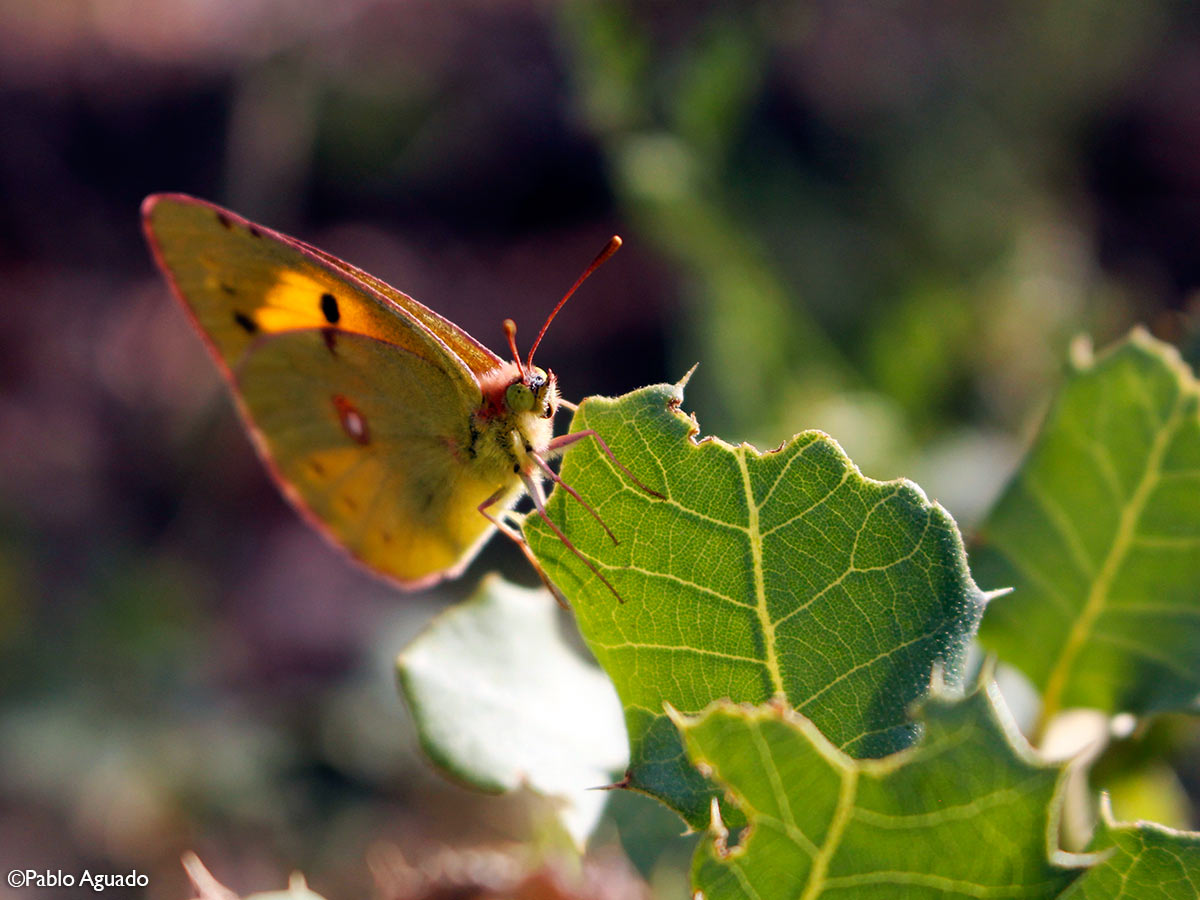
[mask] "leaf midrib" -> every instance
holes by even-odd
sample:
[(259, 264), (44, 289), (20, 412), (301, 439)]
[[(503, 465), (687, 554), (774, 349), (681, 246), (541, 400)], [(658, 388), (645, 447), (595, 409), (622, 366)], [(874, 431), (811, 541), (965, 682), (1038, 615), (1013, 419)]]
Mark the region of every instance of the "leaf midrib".
[(774, 695), (787, 697), (777, 654), (775, 624), (771, 619), (767, 602), (763, 564), (762, 539), (759, 517), (759, 507), (755, 500), (746, 459), (746, 450), (743, 446), (736, 454), (742, 477), (748, 511), (747, 532), (751, 551), (756, 603), (755, 610), (764, 638), (765, 665), (771, 678)]
[(1144, 511), (1150, 495), (1161, 477), (1163, 458), (1183, 419), (1183, 412), (1186, 406), (1186, 394), (1181, 391), (1167, 419), (1157, 433), (1148, 454), (1142, 478), (1121, 510), (1116, 531), (1108, 552), (1091, 584), (1083, 607), (1072, 626), (1047, 679), (1042, 711), (1036, 731), (1040, 737), (1051, 718), (1058, 712), (1071, 670), (1089, 638), (1097, 620), (1106, 607), (1112, 584), (1134, 541), (1139, 520)]

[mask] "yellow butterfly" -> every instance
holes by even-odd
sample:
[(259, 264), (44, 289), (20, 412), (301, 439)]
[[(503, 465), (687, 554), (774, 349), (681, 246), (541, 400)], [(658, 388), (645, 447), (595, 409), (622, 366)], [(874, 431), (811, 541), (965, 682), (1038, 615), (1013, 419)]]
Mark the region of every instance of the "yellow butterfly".
[(553, 437), (553, 417), (560, 406), (575, 409), (559, 396), (555, 375), (533, 365), (533, 355), (551, 320), (583, 281), (621, 245), (615, 235), (552, 311), (524, 362), (517, 351), (512, 320), (503, 322), (513, 360), (503, 360), (445, 318), (370, 275), (308, 244), (258, 225), (213, 204), (177, 193), (148, 196), (141, 207), (145, 234), (158, 265), (193, 320), (228, 381), (253, 442), (286, 497), (312, 525), (370, 569), (411, 590), (460, 574), (496, 527), (517, 543), (543, 579), (553, 589), (518, 530), (504, 517), (525, 491), (553, 531), (616, 594), (615, 589), (546, 515), (541, 476), (563, 484), (548, 462), (574, 442), (591, 436), (633, 483), (656, 496), (623, 467), (597, 433), (584, 431)]

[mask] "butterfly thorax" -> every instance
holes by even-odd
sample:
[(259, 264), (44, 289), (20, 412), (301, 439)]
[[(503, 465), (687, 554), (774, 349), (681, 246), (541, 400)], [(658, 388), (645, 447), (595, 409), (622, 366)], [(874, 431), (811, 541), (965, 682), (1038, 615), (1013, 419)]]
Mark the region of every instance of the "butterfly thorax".
[(505, 479), (536, 466), (530, 453), (543, 452), (553, 435), (553, 417), (558, 405), (558, 393), (555, 375), (536, 368), (523, 372), (516, 364), (509, 362), (485, 374), (481, 379), (482, 403), (472, 416), (471, 427), (472, 443), (471, 456), (482, 468), (495, 469), (497, 476)]

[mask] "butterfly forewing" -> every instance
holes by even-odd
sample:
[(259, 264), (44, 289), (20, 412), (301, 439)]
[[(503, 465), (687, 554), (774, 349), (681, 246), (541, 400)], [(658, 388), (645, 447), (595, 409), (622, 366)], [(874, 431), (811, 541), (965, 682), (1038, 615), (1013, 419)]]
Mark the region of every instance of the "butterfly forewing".
[[(353, 267), (288, 237), (249, 222), (219, 207), (182, 195), (154, 195), (142, 207), (146, 231), (158, 261), (226, 368), (234, 368), (248, 348), (263, 335), (304, 328), (324, 329), (334, 342), (340, 332), (358, 333), (384, 340), (430, 359), (445, 359), (448, 373), (478, 402), (480, 396), (475, 366), (483, 365), (483, 351), (499, 366), (501, 362), (451, 324), (391, 287), (381, 295), (377, 279), (364, 280)], [(473, 347), (469, 366), (443, 338), (450, 336), (457, 347)], [(422, 319), (432, 315), (442, 326), (440, 333), (431, 330)]]
[(440, 315), (375, 277), (315, 247), (297, 241), (304, 249), (353, 278), (359, 280), (403, 308), (447, 344), (478, 377), (504, 364), (502, 360), (460, 328)]

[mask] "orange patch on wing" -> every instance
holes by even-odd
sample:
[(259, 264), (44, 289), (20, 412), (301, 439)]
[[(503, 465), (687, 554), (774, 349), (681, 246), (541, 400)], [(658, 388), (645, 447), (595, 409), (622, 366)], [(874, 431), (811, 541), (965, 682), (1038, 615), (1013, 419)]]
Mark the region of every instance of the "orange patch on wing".
[[(329, 280), (316, 279), (296, 270), (281, 269), (274, 272), (275, 282), (264, 294), (261, 308), (256, 311), (259, 323), (264, 330), (270, 332), (303, 328), (326, 327), (335, 322), (341, 328), (362, 333), (373, 333), (372, 321), (360, 304), (336, 303), (336, 294), (340, 286)], [(331, 317), (333, 309), (337, 314)]]

